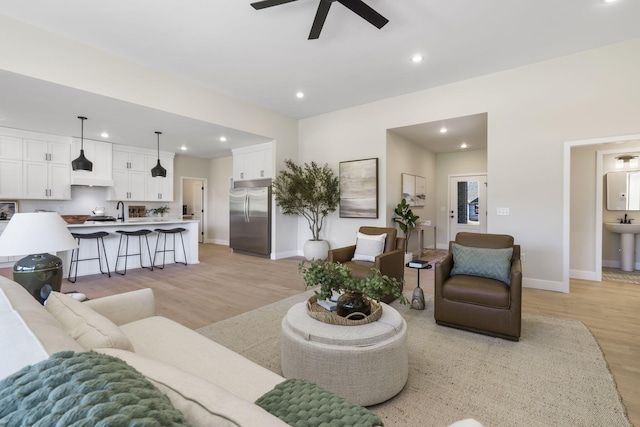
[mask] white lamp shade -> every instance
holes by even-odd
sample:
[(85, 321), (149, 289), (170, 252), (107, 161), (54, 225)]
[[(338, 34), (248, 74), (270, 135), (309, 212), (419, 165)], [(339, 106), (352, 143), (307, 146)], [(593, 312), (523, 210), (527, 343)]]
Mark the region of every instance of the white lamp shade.
[(57, 252), (78, 248), (77, 243), (69, 231), (66, 223), (57, 212), (39, 212), (37, 213), (15, 213), (0, 236), (0, 256), (14, 256)]

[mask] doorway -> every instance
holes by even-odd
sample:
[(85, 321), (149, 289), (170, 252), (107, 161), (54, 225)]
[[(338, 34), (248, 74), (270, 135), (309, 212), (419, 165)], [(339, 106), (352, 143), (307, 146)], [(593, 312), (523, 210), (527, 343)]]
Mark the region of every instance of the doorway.
[(458, 175), (449, 177), (449, 240), (454, 240), (458, 232), (487, 233), (486, 213), (487, 175), (479, 174), (481, 175)]
[(198, 243), (204, 243), (205, 216), (205, 201), (206, 203), (205, 192), (206, 180), (199, 178), (188, 178), (182, 177), (182, 207), (183, 219), (190, 219), (198, 221)]

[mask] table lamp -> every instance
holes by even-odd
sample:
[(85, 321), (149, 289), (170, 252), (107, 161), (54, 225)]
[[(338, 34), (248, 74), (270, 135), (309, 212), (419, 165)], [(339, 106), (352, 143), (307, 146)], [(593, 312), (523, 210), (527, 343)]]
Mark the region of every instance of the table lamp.
[(63, 251), (78, 248), (77, 243), (67, 228), (67, 224), (57, 212), (39, 212), (35, 213), (15, 213), (0, 236), (0, 256), (28, 255), (16, 262), (13, 268), (13, 279), (27, 289), (36, 299), (42, 303), (46, 300), (51, 290), (60, 291), (63, 272), (61, 258), (49, 253)]

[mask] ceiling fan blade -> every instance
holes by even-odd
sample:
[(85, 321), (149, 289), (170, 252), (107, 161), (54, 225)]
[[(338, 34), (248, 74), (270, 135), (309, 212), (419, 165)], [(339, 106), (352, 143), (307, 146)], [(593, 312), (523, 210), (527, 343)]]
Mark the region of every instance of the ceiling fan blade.
[(260, 1), (252, 3), (251, 4), (252, 7), (257, 10), (270, 7), (288, 3), (292, 2), (297, 0), (262, 0), (264, 1)]
[(321, 0), (308, 38), (309, 40), (314, 39), (318, 39), (328, 14), (332, 1), (328, 0)]
[(379, 29), (381, 28), (389, 22), (386, 18), (367, 5), (361, 0), (336, 0), (345, 6)]

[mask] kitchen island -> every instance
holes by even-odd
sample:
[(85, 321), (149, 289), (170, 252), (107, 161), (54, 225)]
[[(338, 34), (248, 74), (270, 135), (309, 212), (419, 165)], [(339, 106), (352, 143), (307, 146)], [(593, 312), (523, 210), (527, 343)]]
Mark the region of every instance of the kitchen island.
[[(68, 228), (71, 233), (79, 233), (86, 234), (104, 231), (110, 234), (104, 238), (105, 249), (110, 271), (113, 275), (117, 256), (120, 234), (116, 233), (117, 230), (134, 231), (145, 229), (153, 231), (148, 236), (151, 255), (153, 257), (158, 237), (157, 229), (171, 229), (180, 227), (184, 228), (183, 237), (188, 264), (199, 264), (198, 251), (198, 225), (199, 221), (167, 218), (136, 218), (123, 221), (90, 221), (80, 224), (68, 224)], [(78, 264), (78, 276), (97, 274), (101, 273), (96, 260), (82, 262)], [(94, 240), (83, 240), (81, 244), (80, 258), (92, 258), (97, 257), (97, 248)], [(56, 253), (63, 261), (64, 277), (68, 276), (71, 257), (71, 251)], [(127, 263), (127, 270), (140, 268), (139, 256), (129, 256)], [(138, 238), (130, 238), (129, 247), (129, 254), (139, 252)], [(180, 238), (176, 235), (176, 242), (177, 248), (176, 255), (179, 261), (183, 260)], [(147, 266), (150, 264), (143, 237), (143, 264)], [(167, 249), (173, 248), (173, 238), (168, 235)], [(173, 253), (169, 252), (166, 259), (168, 264), (173, 262)], [(124, 258), (120, 258), (119, 271), (124, 270)], [(162, 254), (158, 254), (158, 261), (161, 265)], [(124, 238), (121, 253), (124, 253)], [(164, 238), (160, 242), (161, 247), (164, 242)]]

